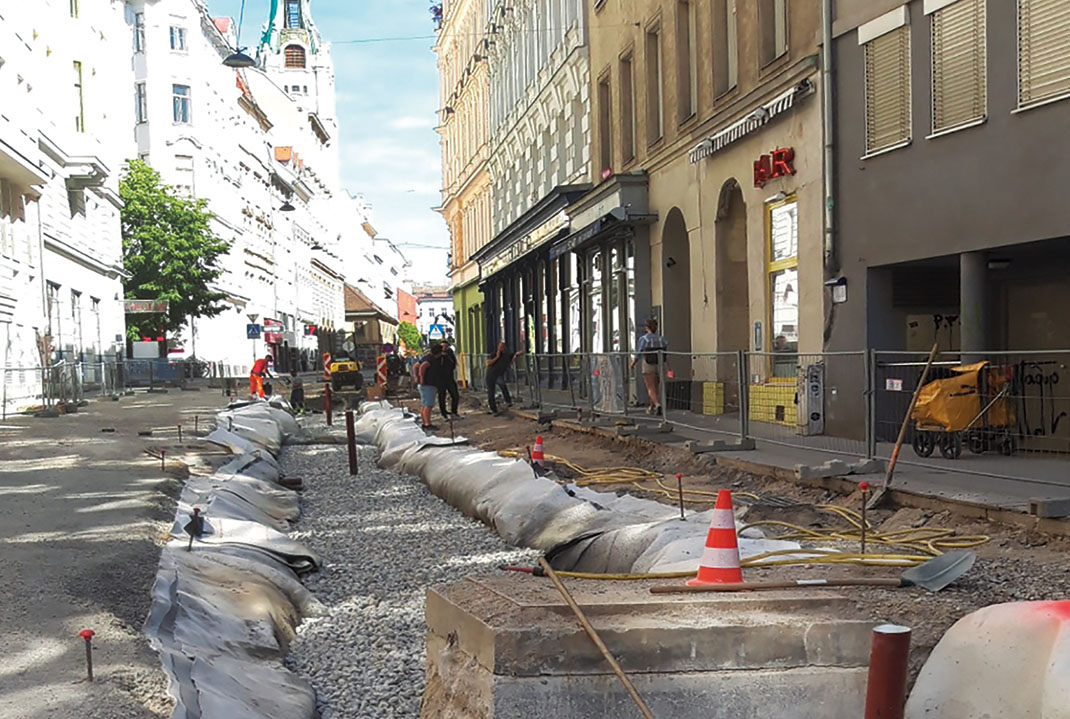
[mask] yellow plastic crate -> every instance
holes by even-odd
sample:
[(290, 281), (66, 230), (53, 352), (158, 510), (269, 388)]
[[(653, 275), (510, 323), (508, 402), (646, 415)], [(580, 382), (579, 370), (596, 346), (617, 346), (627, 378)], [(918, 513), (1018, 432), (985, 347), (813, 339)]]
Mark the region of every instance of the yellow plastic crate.
[(795, 401), (796, 385), (794, 380), (790, 378), (775, 378), (766, 383), (751, 385), (749, 399), (749, 415), (751, 421), (763, 422), (794, 427), (796, 423), (796, 406)]
[(723, 415), (725, 410), (724, 382), (703, 382), (703, 414), (708, 416)]

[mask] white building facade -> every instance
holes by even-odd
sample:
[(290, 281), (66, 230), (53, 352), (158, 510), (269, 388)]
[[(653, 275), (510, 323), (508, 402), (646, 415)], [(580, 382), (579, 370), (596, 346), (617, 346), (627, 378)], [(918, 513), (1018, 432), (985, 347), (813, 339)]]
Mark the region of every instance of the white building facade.
[(455, 313), (452, 297), (446, 288), (421, 288), (417, 287), (414, 293), (417, 299), (418, 322), (417, 326), (421, 335), (432, 340), (439, 339), (453, 339), (455, 335)]
[[(134, 61), (135, 133), (138, 155), (160, 172), (165, 182), (188, 196), (208, 199), (215, 233), (231, 245), (217, 289), (226, 295), (226, 309), (217, 317), (194, 319), (179, 343), (184, 354), (230, 365), (233, 372), (242, 373), (255, 357), (271, 352), (280, 368), (312, 366), (328, 333), (344, 324), (343, 266), (339, 255), (337, 129), (329, 46), (320, 43), (310, 19), (307, 0), (295, 4), (309, 46), (301, 59), (307, 65), (316, 56), (318, 85), (326, 100), (302, 92), (308, 81), (303, 68), (290, 69), (276, 56), (286, 51), (271, 42), (272, 32), (294, 3), (284, 2), (267, 24), (256, 67), (238, 71), (222, 64), (238, 43), (231, 20), (211, 17), (202, 0), (128, 0), (127, 20), (133, 37)], [(261, 339), (247, 339), (247, 324), (262, 325)]]
[(396, 323), (398, 319), (398, 291), (412, 293), (412, 285), (408, 278), (408, 273), (411, 263), (399, 247), (389, 239), (380, 236), (374, 225), (374, 209), (363, 195), (346, 195), (344, 202), (341, 252), (344, 262), (346, 281), (363, 294)]
[(42, 375), (29, 369), (48, 363), (84, 363), (86, 380), (100, 381), (100, 364), (123, 351), (125, 326), (122, 301), (122, 253), (118, 175), (124, 159), (134, 152), (132, 139), (122, 120), (129, 105), (127, 93), (131, 78), (123, 2), (114, 0), (78, 4), (66, 0), (42, 0), (32, 3), (4, 3), (0, 8), (0, 90), (4, 99), (0, 120), (0, 368), (0, 392), (4, 410), (16, 410), (39, 401)]

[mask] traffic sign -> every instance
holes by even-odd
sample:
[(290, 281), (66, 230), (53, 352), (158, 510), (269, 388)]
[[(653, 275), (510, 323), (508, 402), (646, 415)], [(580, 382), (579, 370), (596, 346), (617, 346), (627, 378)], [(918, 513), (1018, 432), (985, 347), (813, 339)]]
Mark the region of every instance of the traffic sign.
[(430, 340), (444, 340), (446, 335), (444, 326), (439, 324), (432, 324), (429, 330), (428, 336)]
[(259, 315), (258, 313), (251, 313), (246, 315), (249, 319), (250, 323), (256, 323), (257, 319), (258, 319)]
[(252, 340), (256, 340), (261, 338), (261, 326), (257, 324), (247, 324), (247, 338)]

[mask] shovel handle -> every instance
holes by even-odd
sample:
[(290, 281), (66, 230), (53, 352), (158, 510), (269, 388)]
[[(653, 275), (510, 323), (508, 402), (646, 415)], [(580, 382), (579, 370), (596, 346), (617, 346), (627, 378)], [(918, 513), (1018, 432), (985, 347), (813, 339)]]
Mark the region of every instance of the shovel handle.
[(687, 593), (756, 591), (785, 589), (839, 587), (859, 586), (902, 587), (910, 585), (898, 578), (862, 578), (860, 579), (826, 579), (758, 582), (748, 583), (731, 583), (691, 586), (687, 585), (657, 586), (650, 588), (651, 593), (658, 594)]

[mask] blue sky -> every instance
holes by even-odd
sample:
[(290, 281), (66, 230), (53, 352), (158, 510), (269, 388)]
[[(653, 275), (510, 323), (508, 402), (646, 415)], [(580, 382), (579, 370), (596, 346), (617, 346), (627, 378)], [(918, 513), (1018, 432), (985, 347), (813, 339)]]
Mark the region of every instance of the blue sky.
[[(441, 165), (438, 136), (434, 131), (438, 101), (438, 79), (432, 39), (355, 43), (346, 41), (435, 35), (426, 0), (311, 0), (312, 17), (324, 39), (331, 42), (336, 71), (341, 143), (342, 184), (353, 193), (363, 193), (375, 210), (375, 226), (381, 235), (400, 243), (438, 246), (440, 250), (403, 249), (413, 262), (413, 280), (446, 284), (446, 251), (449, 233), (440, 215), (429, 208), (440, 205)], [(253, 52), (269, 10), (270, 0), (246, 0), (241, 44), (251, 46)], [(206, 0), (212, 15), (238, 18), (242, 0)]]

